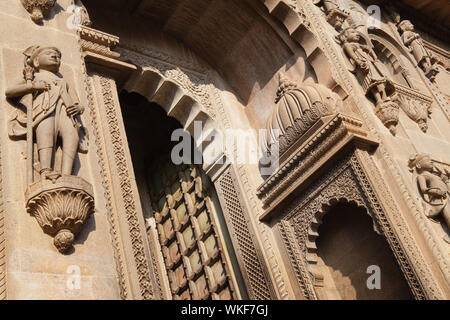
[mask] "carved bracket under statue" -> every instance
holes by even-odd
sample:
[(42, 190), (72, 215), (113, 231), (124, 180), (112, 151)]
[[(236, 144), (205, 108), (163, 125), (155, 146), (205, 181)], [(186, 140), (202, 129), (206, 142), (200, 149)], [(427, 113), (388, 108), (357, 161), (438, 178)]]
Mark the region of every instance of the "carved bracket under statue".
[(400, 85), (395, 83), (394, 85), (397, 96), (397, 100), (401, 109), (403, 110), (410, 119), (417, 123), (420, 129), (425, 133), (427, 132), (428, 128), (428, 119), (431, 118), (432, 110), (432, 98), (418, 91), (411, 88)]
[(21, 0), (22, 3), (25, 8), (30, 14), (33, 21), (38, 24), (42, 23), (44, 16), (48, 15), (54, 6), (56, 2), (56, 0)]
[[(431, 219), (435, 220), (442, 219), (447, 227), (449, 233), (450, 230), (450, 166), (442, 164), (432, 160), (430, 156), (426, 154), (416, 154), (410, 158), (409, 163), (410, 171), (413, 172), (413, 178), (418, 187), (418, 191), (423, 201), (426, 216)], [(447, 233), (443, 238), (445, 242), (450, 243), (450, 239)]]
[[(8, 124), (9, 136), (14, 140), (26, 138), (27, 143), (26, 158), (27, 183), (26, 200), (27, 211), (35, 217), (44, 231), (54, 237), (54, 243), (57, 249), (62, 253), (70, 247), (85, 221), (94, 210), (94, 199), (92, 186), (82, 178), (73, 175), (73, 168), (78, 152), (87, 152), (87, 135), (80, 116), (84, 111), (74, 90), (59, 72), (61, 61), (61, 53), (59, 49), (54, 47), (33, 46), (24, 51), (25, 59), (23, 74), (24, 79), (6, 90), (6, 97), (11, 99), (17, 109)], [(33, 161), (36, 156), (38, 161)]]
[(94, 195), (92, 185), (81, 178), (73, 176), (61, 176), (54, 183), (49, 180), (40, 181), (35, 183), (28, 187), (26, 194), (26, 202), (27, 210), (31, 215), (35, 217), (44, 232), (54, 237), (54, 244), (60, 253), (64, 253), (72, 244), (76, 235), (80, 232), (85, 221), (94, 211)]

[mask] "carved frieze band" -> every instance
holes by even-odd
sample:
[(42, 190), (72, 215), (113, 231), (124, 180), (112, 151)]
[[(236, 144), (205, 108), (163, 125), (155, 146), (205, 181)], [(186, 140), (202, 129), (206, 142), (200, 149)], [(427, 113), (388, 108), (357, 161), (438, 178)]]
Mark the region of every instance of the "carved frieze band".
[(241, 270), (245, 279), (247, 286), (249, 297), (256, 300), (269, 300), (275, 298), (271, 289), (271, 282), (268, 276), (264, 270), (264, 264), (260, 253), (256, 246), (254, 237), (250, 229), (238, 195), (235, 188), (235, 184), (229, 168), (219, 179), (215, 186), (221, 199), (222, 209), (224, 210), (225, 216), (237, 255), (243, 263)]
[(300, 286), (306, 298), (314, 299), (314, 277), (311, 272), (314, 267), (314, 250), (307, 244), (318, 235), (314, 230), (318, 227), (320, 218), (331, 205), (338, 201), (354, 202), (359, 206), (365, 208), (374, 221), (376, 230), (381, 231), (390, 245), (393, 252), (414, 294), (417, 299), (436, 299), (440, 297), (439, 291), (433, 284), (428, 273), (420, 268), (422, 256), (416, 253), (412, 257), (410, 250), (404, 249), (412, 246), (403, 230), (399, 230), (398, 213), (393, 218), (387, 215), (374, 190), (365, 172), (360, 163), (363, 160), (369, 160), (363, 155), (366, 151), (356, 151), (342, 160), (339, 164), (309, 187), (298, 200), (285, 210), (285, 214), (278, 226)]
[(119, 53), (112, 51), (119, 43), (119, 38), (113, 35), (102, 32), (86, 26), (80, 26), (78, 31), (80, 38), (81, 42), (81, 46), (84, 51), (92, 52), (107, 57), (112, 58), (116, 58), (121, 57)]
[(102, 144), (100, 141), (100, 137), (102, 136), (100, 127), (99, 118), (94, 107), (94, 101), (93, 84), (87, 74), (85, 74), (86, 81), (85, 79), (86, 92), (88, 93), (88, 97), (90, 109), (91, 123), (93, 130), (93, 134), (100, 166), (100, 175), (102, 178), (102, 185), (105, 191), (104, 194), (106, 202), (106, 208), (107, 216), (110, 228), (110, 233), (112, 238), (113, 252), (116, 265), (116, 271), (118, 276), (120, 293), (120, 297), (124, 300), (128, 298), (129, 294), (125, 278), (125, 268), (124, 263), (120, 249), (120, 238), (118, 229), (119, 229), (118, 223), (112, 208), (112, 200), (111, 189), (108, 183), (106, 174), (107, 170), (106, 157), (105, 153), (102, 149)]
[(147, 262), (143, 240), (140, 230), (135, 200), (132, 193), (132, 188), (129, 173), (129, 169), (125, 160), (125, 151), (123, 147), (124, 143), (119, 127), (119, 122), (115, 108), (115, 101), (113, 95), (113, 89), (115, 85), (114, 80), (109, 79), (104, 77), (100, 77), (101, 91), (107, 119), (107, 125), (113, 148), (114, 157), (117, 168), (119, 181), (122, 193), (122, 198), (125, 206), (126, 218), (128, 225), (128, 229), (131, 239), (131, 244), (137, 271), (141, 294), (144, 299), (153, 299), (153, 291), (149, 267)]

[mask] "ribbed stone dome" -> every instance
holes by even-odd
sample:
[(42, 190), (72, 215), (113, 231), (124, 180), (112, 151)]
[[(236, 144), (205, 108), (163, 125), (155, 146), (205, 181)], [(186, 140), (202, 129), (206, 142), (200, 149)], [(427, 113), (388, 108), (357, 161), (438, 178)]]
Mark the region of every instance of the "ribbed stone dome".
[[(275, 101), (276, 106), (268, 120), (266, 127), (266, 135), (264, 143), (265, 151), (270, 155), (271, 146), (278, 141), (280, 156), (285, 151), (300, 137), (320, 119), (321, 117), (335, 113), (337, 104), (342, 103), (339, 96), (324, 86), (319, 84), (303, 84), (299, 85), (283, 76), (280, 76), (280, 82)], [(278, 139), (276, 134), (277, 130), (280, 134)]]

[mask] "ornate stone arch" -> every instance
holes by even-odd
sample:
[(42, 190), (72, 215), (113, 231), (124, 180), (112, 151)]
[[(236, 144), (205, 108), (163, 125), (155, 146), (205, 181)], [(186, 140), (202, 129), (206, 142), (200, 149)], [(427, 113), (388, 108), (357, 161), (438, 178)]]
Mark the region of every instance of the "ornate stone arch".
[[(380, 29), (370, 29), (369, 32), (369, 36), (374, 46), (375, 50), (382, 54), (391, 64), (394, 70), (395, 71), (403, 74), (407, 82), (411, 82), (408, 78), (412, 75), (410, 73), (411, 67), (414, 68), (414, 64), (410, 56), (406, 51), (397, 41), (384, 31)], [(409, 63), (410, 67), (407, 66)]]
[(334, 169), (329, 171), (307, 188), (297, 200), (284, 210), (284, 215), (278, 220), (278, 229), (283, 240), (288, 255), (305, 298), (310, 299), (316, 299), (315, 285), (319, 284), (323, 277), (315, 267), (317, 260), (317, 248), (314, 242), (318, 236), (317, 230), (320, 224), (320, 219), (326, 212), (326, 208), (341, 200), (354, 203), (359, 207), (364, 208), (374, 221), (374, 229), (385, 237), (391, 248), (401, 268), (414, 295), (418, 299), (425, 299), (430, 298), (425, 289), (424, 279), (417, 276), (410, 259), (405, 252), (398, 236), (383, 208), (379, 202), (361, 166), (359, 158), (364, 151), (358, 151), (347, 155), (335, 165)]
[[(178, 61), (162, 61), (161, 57), (155, 57), (148, 53), (139, 53), (135, 51), (121, 48), (122, 61), (114, 60), (106, 63), (95, 56), (87, 57), (88, 65), (87, 84), (90, 92), (91, 112), (96, 140), (105, 140), (104, 145), (97, 143), (103, 174), (103, 185), (105, 189), (116, 256), (116, 262), (123, 299), (132, 298), (156, 299), (164, 297), (163, 291), (155, 262), (158, 258), (155, 254), (158, 248), (146, 238), (142, 212), (139, 201), (139, 195), (134, 180), (130, 155), (126, 142), (126, 137), (118, 99), (117, 84), (111, 73), (111, 69), (120, 69), (120, 79), (125, 80), (122, 89), (142, 95), (150, 102), (157, 103), (165, 110), (166, 114), (178, 120), (185, 130), (194, 137), (194, 120), (202, 121), (204, 134), (194, 141), (205, 153), (216, 141), (211, 142), (210, 135), (227, 125), (227, 121), (219, 92), (214, 86), (206, 70), (191, 70)], [(276, 297), (261, 251), (248, 217), (243, 200), (239, 195), (234, 168), (221, 161), (225, 154), (224, 149), (222, 154), (211, 162), (204, 164), (204, 169), (214, 182), (225, 217), (248, 293), (251, 299), (272, 299)], [(136, 277), (126, 275), (131, 268), (136, 273)], [(88, 47), (82, 45), (86, 55), (90, 55)], [(102, 68), (98, 69), (98, 64), (103, 64)], [(97, 102), (94, 96), (98, 96)]]

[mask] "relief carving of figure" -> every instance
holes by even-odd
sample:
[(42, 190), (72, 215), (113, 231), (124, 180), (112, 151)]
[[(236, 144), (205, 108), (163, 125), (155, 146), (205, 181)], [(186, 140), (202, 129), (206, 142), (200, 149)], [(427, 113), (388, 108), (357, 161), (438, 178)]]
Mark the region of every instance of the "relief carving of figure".
[(432, 63), (432, 58), (430, 54), (424, 46), (423, 41), (421, 37), (418, 33), (414, 32), (414, 27), (412, 23), (408, 20), (403, 20), (398, 24), (398, 28), (401, 35), (402, 40), (404, 44), (410, 51), (412, 53), (418, 64), (428, 78), (433, 81), (438, 71), (435, 64)]
[[(429, 155), (423, 154), (417, 154), (409, 160), (410, 170), (417, 173), (416, 180), (424, 201), (428, 204), (426, 212), (427, 217), (434, 219), (440, 216), (442, 217), (447, 227), (450, 228), (450, 206), (449, 202), (450, 190), (449, 185), (450, 173), (435, 166)], [(450, 243), (448, 235), (443, 238), (446, 242)]]
[[(81, 131), (85, 132), (79, 117), (84, 110), (79, 101), (76, 93), (73, 89), (59, 72), (61, 64), (61, 53), (59, 49), (52, 47), (33, 46), (25, 50), (24, 80), (10, 87), (5, 93), (7, 98), (20, 100), (16, 103), (17, 111), (9, 123), (9, 134), (12, 139), (27, 138), (27, 169), (28, 185), (25, 195), (25, 200), (27, 211), (36, 218), (43, 231), (53, 237), (55, 247), (62, 253), (66, 252), (72, 245), (76, 234), (80, 232), (83, 224), (95, 209), (92, 185), (82, 178), (72, 174), (75, 160), (78, 150), (87, 152), (85, 143), (80, 143), (80, 137)], [(57, 148), (61, 140), (62, 152), (57, 155)], [(40, 179), (34, 177), (34, 170), (38, 170), (40, 174)], [(35, 152), (40, 162), (35, 164), (33, 160)]]
[(362, 36), (358, 31), (352, 28), (348, 28), (342, 32), (340, 37), (343, 44), (343, 48), (355, 69), (358, 76), (361, 79), (364, 90), (375, 98), (377, 104), (389, 100), (389, 97), (386, 91), (386, 87), (388, 84), (388, 74), (383, 64), (379, 60), (371, 46), (360, 42)]
[(316, 5), (318, 5), (322, 4), (326, 15), (327, 17), (327, 21), (337, 29), (340, 29), (348, 16), (348, 14), (344, 12), (340, 6), (339, 1), (337, 0), (316, 0), (312, 2)]
[[(26, 61), (25, 67), (29, 74), (29, 78), (9, 88), (6, 92), (7, 98), (22, 98), (20, 105), (25, 105), (24, 100), (27, 95), (32, 95), (32, 128), (35, 135), (40, 167), (40, 172), (42, 180), (49, 178), (53, 179), (60, 175), (71, 175), (75, 158), (79, 147), (79, 132), (81, 125), (77, 118), (78, 115), (82, 114), (84, 109), (80, 104), (75, 92), (59, 72), (61, 61), (61, 53), (57, 48), (33, 46), (25, 51)], [(9, 132), (11, 137), (20, 138), (25, 137), (27, 130), (27, 116), (19, 111), (10, 123)], [(52, 167), (52, 162), (58, 137), (62, 142), (62, 164), (60, 169)]]
[(377, 110), (376, 111), (377, 115), (386, 127), (388, 127), (392, 134), (395, 134), (395, 128), (398, 122), (398, 113), (399, 107), (396, 101), (395, 90), (389, 78), (389, 74), (381, 62), (372, 48), (370, 43), (366, 43), (365, 36), (351, 26), (342, 31), (339, 37), (341, 44), (346, 55), (349, 59), (353, 69), (351, 71), (357, 74), (362, 83), (362, 86), (366, 94), (372, 97), (375, 101)]

